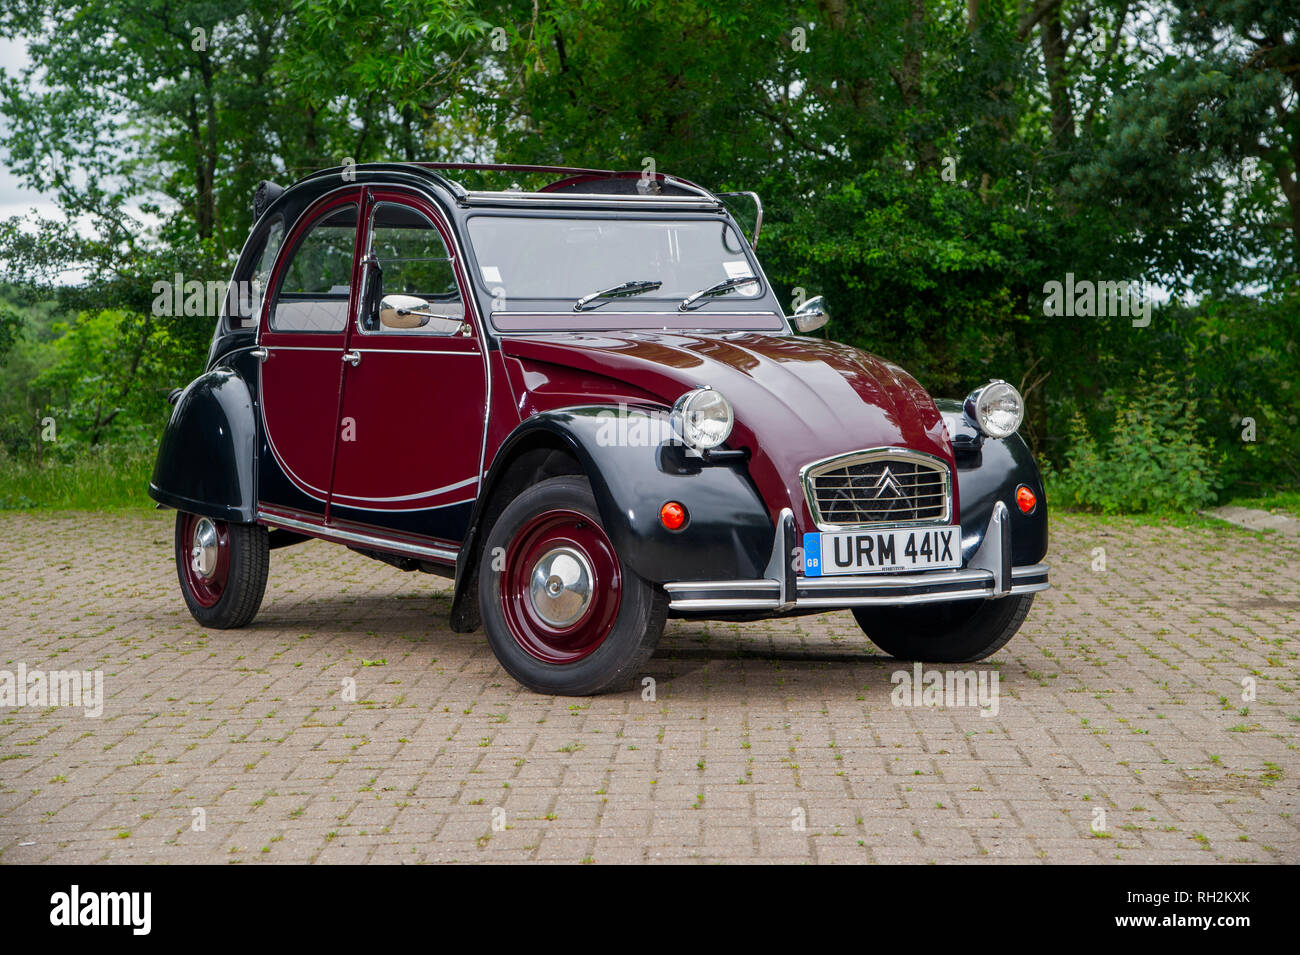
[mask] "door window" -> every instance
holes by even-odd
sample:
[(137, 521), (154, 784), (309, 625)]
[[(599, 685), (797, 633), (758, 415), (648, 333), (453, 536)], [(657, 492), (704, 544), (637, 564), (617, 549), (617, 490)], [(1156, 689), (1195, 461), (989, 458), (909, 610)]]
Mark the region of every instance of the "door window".
[(465, 312), (451, 255), (440, 233), (426, 216), (411, 207), (389, 202), (380, 202), (373, 211), (368, 259), (366, 305), (362, 310), (361, 327), (366, 331), (387, 333), (450, 334), (460, 329)]
[(271, 313), (270, 328), (276, 331), (301, 332), (340, 332), (346, 327), (358, 209), (354, 203), (330, 211), (316, 221), (297, 243), (284, 270)]

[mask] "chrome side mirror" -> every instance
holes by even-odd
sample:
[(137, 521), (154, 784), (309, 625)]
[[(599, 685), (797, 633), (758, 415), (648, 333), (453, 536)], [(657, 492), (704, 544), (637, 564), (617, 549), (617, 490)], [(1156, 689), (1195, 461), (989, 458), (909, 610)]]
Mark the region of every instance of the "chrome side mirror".
[(799, 332), (804, 333), (812, 332), (828, 323), (830, 315), (825, 305), (823, 296), (818, 295), (807, 300), (796, 309), (792, 317), (795, 326)]
[(465, 324), (461, 318), (438, 314), (430, 303), (416, 296), (397, 294), (385, 295), (381, 300), (379, 311), (380, 325), (385, 328), (401, 329), (424, 328), (431, 334), (452, 335), (462, 331)]

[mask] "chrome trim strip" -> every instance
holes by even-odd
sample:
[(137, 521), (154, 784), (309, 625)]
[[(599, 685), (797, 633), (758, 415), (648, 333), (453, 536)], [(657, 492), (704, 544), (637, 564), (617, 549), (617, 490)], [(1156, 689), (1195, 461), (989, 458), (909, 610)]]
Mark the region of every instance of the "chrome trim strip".
[(704, 611), (711, 610), (726, 611), (775, 610), (779, 607), (778, 601), (756, 599), (752, 600), (716, 599), (699, 598), (695, 599), (681, 600), (670, 602), (669, 610)]
[(754, 580), (710, 581), (699, 582), (677, 581), (667, 583), (663, 585), (670, 594), (677, 591), (694, 590), (768, 590), (780, 587), (779, 581), (766, 579)]
[(258, 522), (287, 529), (303, 531), (314, 537), (329, 540), (368, 544), (387, 551), (424, 557), (446, 563), (455, 564), (460, 548), (448, 549), (393, 541), (388, 539), (307, 522), (259, 511), (257, 515)]
[(477, 349), (470, 351), (452, 351), (425, 349), (398, 349), (376, 348), (359, 348), (353, 350), (364, 354), (368, 353), (381, 354), (406, 354), (429, 355), (444, 355), (479, 356), (481, 352)]
[[(272, 346), (258, 346), (264, 347), (272, 351), (314, 351), (343, 352), (342, 346), (325, 347), (317, 346), (304, 346), (274, 345)], [(331, 332), (319, 334), (340, 334)], [(312, 332), (301, 333), (304, 334), (317, 334)]]
[(465, 504), (472, 504), (478, 498), (472, 497), (443, 503), (435, 505), (421, 504), (414, 507), (368, 507), (348, 502), (354, 499), (343, 496), (331, 497), (331, 505), (347, 509), (351, 511), (360, 511), (387, 515), (415, 512), (425, 512), (445, 509)]
[(793, 607), (796, 596), (793, 586), (798, 572), (793, 567), (793, 550), (797, 536), (792, 508), (783, 508), (778, 514), (771, 555), (764, 574), (767, 579), (777, 581), (779, 585), (778, 596), (780, 605), (779, 609), (787, 610)]
[(463, 205), (522, 207), (534, 205), (573, 209), (596, 207), (628, 209), (664, 209), (715, 212), (724, 208), (723, 204), (715, 198), (684, 196), (578, 193), (556, 193), (485, 191), (468, 191), (457, 199)]
[(814, 577), (798, 577), (798, 589), (805, 591), (834, 590), (853, 588), (873, 590), (892, 589), (917, 586), (971, 583), (987, 584), (991, 576), (986, 570), (964, 568), (966, 569), (938, 570), (914, 574), (894, 573), (884, 573), (869, 575), (834, 575)]
[(1046, 575), (1050, 570), (1050, 564), (1042, 563), (1031, 565), (1025, 565), (1013, 568), (1012, 575), (1013, 579), (1020, 577)]
[[(952, 475), (948, 463), (943, 459), (929, 453), (894, 447), (879, 447), (849, 452), (809, 463), (799, 470), (799, 479), (815, 524), (821, 531), (831, 533), (844, 531), (874, 529), (886, 526), (902, 527), (944, 525), (951, 523), (952, 507)], [(870, 463), (874, 460), (892, 458), (939, 468), (938, 475), (942, 478), (945, 503), (944, 513), (938, 518), (908, 521), (884, 521), (867, 524), (836, 524), (823, 521), (811, 481), (823, 471), (858, 463)]]
[(1041, 592), (1050, 589), (1050, 583), (1046, 581), (1037, 584), (1021, 585), (1013, 585), (1010, 593), (1013, 595)]
[[(991, 580), (981, 587), (935, 593), (924, 593), (899, 596), (864, 595), (835, 598), (803, 598), (795, 605), (799, 608), (844, 609), (861, 606), (884, 605), (910, 605), (990, 597)], [(1048, 589), (1050, 584), (1041, 584), (1016, 586), (1011, 589), (1010, 594), (1030, 593)]]
[(1010, 594), (1015, 570), (1012, 566), (1010, 515), (1006, 504), (1000, 500), (995, 503), (980, 546), (967, 563), (967, 567), (985, 570), (992, 574), (994, 596), (999, 597)]
[[(915, 574), (846, 575), (839, 577), (796, 577), (796, 592), (804, 595), (787, 604), (777, 598), (721, 597), (700, 596), (672, 599), (674, 593), (696, 593), (775, 590), (779, 593), (780, 582), (770, 579), (747, 581), (676, 581), (664, 585), (670, 597), (669, 609), (677, 611), (739, 611), (805, 609), (845, 609), (858, 606), (883, 605), (906, 605), (1003, 596), (994, 590), (994, 574), (987, 570), (966, 568), (960, 570), (938, 571)], [(1012, 578), (1032, 578), (1047, 575), (1048, 565), (1042, 563), (1013, 568)], [(1012, 583), (1007, 593), (1015, 595), (1040, 592), (1050, 588), (1050, 583), (1044, 580), (1036, 583)], [(917, 587), (949, 588), (906, 594), (889, 592)], [(815, 596), (818, 591), (857, 590), (852, 594), (833, 596)]]
[(763, 207), (761, 199), (755, 191), (735, 191), (715, 194), (717, 198), (723, 200), (729, 197), (744, 196), (751, 197), (756, 206), (756, 218), (753, 239), (750, 243), (751, 249), (755, 249), (760, 235), (763, 222)]
[[(494, 319), (498, 316), (510, 318), (548, 318), (561, 317), (572, 318), (575, 312), (571, 309), (550, 312), (533, 310), (513, 312), (507, 310), (493, 311), (490, 316)], [(600, 310), (599, 314), (587, 313), (592, 319), (606, 316), (631, 317), (649, 316), (682, 318), (682, 314), (679, 310), (665, 311), (621, 311), (606, 308)], [(783, 317), (773, 311), (715, 311), (701, 314), (728, 317), (759, 317), (768, 318)], [(551, 330), (544, 331), (571, 334), (571, 330)], [(692, 329), (674, 328), (673, 331), (688, 331)], [(702, 325), (697, 328), (707, 328), (710, 326)]]
[(372, 497), (349, 495), (336, 493), (332, 495), (332, 500), (339, 501), (361, 501), (374, 503), (397, 502), (421, 499), (456, 490), (475, 484), (480, 480), (477, 476), (472, 476), (461, 481), (441, 487), (405, 495), (386, 497)]

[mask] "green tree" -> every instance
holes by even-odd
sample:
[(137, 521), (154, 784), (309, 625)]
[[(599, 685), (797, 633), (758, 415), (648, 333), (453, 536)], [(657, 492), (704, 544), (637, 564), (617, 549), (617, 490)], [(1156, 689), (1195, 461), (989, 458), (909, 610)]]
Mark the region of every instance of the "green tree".
[[(1101, 209), (1140, 244), (1145, 260), (1165, 281), (1205, 289), (1274, 282), (1300, 268), (1300, 7), (1268, 0), (1174, 0), (1164, 9), (1172, 14), (1168, 27), (1172, 44), (1145, 69), (1120, 77), (1115, 99), (1101, 116), (1088, 154), (1074, 167), (1067, 191), (1075, 202)], [(1154, 42), (1162, 21), (1145, 23), (1148, 42)]]

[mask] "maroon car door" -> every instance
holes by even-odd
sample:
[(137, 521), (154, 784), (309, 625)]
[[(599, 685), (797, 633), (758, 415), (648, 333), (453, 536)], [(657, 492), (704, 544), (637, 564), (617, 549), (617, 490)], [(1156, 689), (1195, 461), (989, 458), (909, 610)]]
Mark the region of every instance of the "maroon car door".
[(354, 277), (356, 273), (355, 252), (362, 194), (359, 189), (328, 196), (305, 214), (287, 240), (268, 288), (267, 303), (261, 318), (259, 345), (267, 351), (261, 366), (260, 399), (267, 445), (276, 467), (263, 466), (259, 479), (259, 507), (264, 513), (285, 515), (320, 524), (327, 512), (348, 321), (355, 310)]
[(487, 368), (482, 336), (473, 319), (468, 285), (449, 226), (438, 209), (418, 196), (394, 190), (367, 189), (363, 209), (361, 287), (359, 308), (350, 326), (342, 362), (345, 367), (330, 504), (330, 524), (358, 524), (402, 534), (458, 542), (463, 535), (478, 490), (487, 400)]

